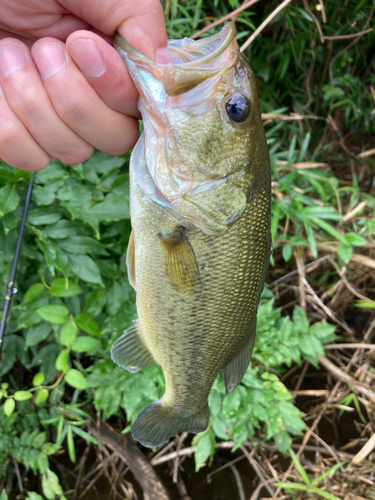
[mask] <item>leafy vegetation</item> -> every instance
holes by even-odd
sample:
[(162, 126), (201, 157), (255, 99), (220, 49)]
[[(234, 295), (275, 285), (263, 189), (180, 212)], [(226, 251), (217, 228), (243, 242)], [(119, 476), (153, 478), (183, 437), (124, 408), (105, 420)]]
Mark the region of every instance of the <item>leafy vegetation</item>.
[[(109, 353), (113, 343), (136, 317), (135, 294), (127, 279), (126, 252), (130, 232), (128, 163), (130, 154), (115, 158), (97, 152), (87, 162), (76, 166), (65, 166), (54, 160), (49, 167), (37, 174), (18, 273), (17, 288), (5, 339), (0, 369), (0, 484), (12, 459), (42, 477), (42, 492), (47, 499), (65, 498), (57, 477), (50, 469), (48, 457), (65, 447), (72, 462), (76, 462), (75, 437), (98, 443), (84, 428), (91, 418), (90, 409), (99, 411), (103, 420), (120, 417), (126, 431), (143, 408), (160, 397), (164, 391), (164, 378), (159, 366), (149, 366), (134, 375), (123, 371), (111, 361)], [(334, 261), (339, 268), (351, 261), (354, 252), (375, 239), (375, 200), (363, 181), (362, 166), (374, 168), (372, 157), (355, 158), (348, 181), (342, 182), (339, 169), (367, 147), (369, 135), (375, 135), (373, 78), (375, 63), (370, 57), (373, 34), (364, 35), (361, 40), (332, 63), (333, 58), (350, 40), (320, 42), (314, 20), (302, 4), (293, 1), (245, 52), (257, 77), (273, 171), (273, 200), (272, 233), (275, 253), (272, 265), (286, 270), (295, 251), (315, 259), (322, 252), (338, 252)], [(252, 362), (240, 386), (226, 397), (222, 378), (217, 378), (209, 399), (211, 415), (209, 429), (193, 438), (197, 469), (214, 456), (216, 440), (234, 440), (234, 449), (257, 436), (273, 441), (281, 452), (290, 454), (305, 484), (280, 484), (287, 491), (298, 489), (319, 495), (319, 483), (329, 475), (312, 480), (303, 472), (291, 448), (293, 436), (304, 435), (303, 415), (279, 377), (291, 364), (306, 360), (316, 366), (324, 345), (335, 340), (335, 327), (316, 315), (307, 315), (300, 306), (295, 305), (290, 316), (277, 307), (272, 292), (266, 288), (259, 308), (256, 343)], [(4, 297), (14, 253), (27, 185), (32, 175), (0, 163), (0, 297)], [(240, 0), (223, 1), (173, 0), (164, 3), (168, 34), (172, 38), (181, 38), (240, 7)], [(365, 28), (373, 2), (349, 0), (345, 6), (326, 2), (327, 23), (322, 26), (326, 35), (353, 34)], [(238, 38), (242, 43), (277, 5), (271, 1), (241, 12), (237, 18)], [(341, 138), (348, 130), (365, 131), (354, 144)], [(297, 121), (284, 120), (283, 116), (294, 112), (301, 116)], [(327, 279), (327, 289), (338, 277), (322, 275), (320, 283)], [(346, 397), (341, 404), (359, 403), (356, 398)], [(31, 500), (42, 498), (37, 492), (28, 492)], [(301, 119), (307, 115), (322, 119)], [(355, 210), (357, 217), (345, 217)], [(4, 490), (0, 500), (8, 499)]]

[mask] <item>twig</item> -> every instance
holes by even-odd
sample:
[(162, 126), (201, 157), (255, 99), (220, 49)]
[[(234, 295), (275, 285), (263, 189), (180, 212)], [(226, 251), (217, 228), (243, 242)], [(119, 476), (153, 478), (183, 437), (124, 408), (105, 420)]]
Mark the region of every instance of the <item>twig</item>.
[(260, 0), (250, 0), (249, 2), (245, 3), (240, 7), (229, 14), (212, 23), (196, 33), (192, 36), (191, 35), (191, 39), (195, 39), (199, 37), (201, 35), (215, 27), (232, 18), (238, 14), (245, 10), (252, 5), (258, 2)]
[[(312, 436), (321, 444), (322, 444), (331, 455), (336, 459), (339, 464), (340, 460), (337, 455), (335, 451), (319, 436), (314, 432), (312, 432)], [(340, 467), (342, 471), (343, 473), (344, 471), (343, 467)]]
[(299, 282), (300, 304), (301, 308), (306, 312), (306, 294), (305, 290), (304, 281), (306, 281), (305, 274), (304, 263), (300, 252), (298, 248), (294, 252), (294, 256), (297, 264), (298, 270)]
[(322, 44), (324, 44), (324, 38), (325, 38), (323, 34), (322, 29), (318, 20), (316, 16), (314, 15), (309, 6), (307, 0), (303, 0), (304, 7), (313, 19), (317, 27), (319, 33), (320, 39)]
[(263, 120), (272, 120), (277, 119), (283, 121), (303, 120), (306, 119), (318, 120), (322, 120), (326, 121), (326, 118), (314, 115), (304, 115), (297, 113), (291, 113), (288, 115), (282, 114), (266, 113), (262, 113), (261, 116)]
[(365, 158), (367, 157), (375, 154), (375, 148), (368, 150), (359, 154), (358, 153), (358, 158)]
[(240, 475), (236, 467), (231, 463), (229, 466), (231, 469), (235, 478), (239, 494), (239, 499), (242, 500), (246, 500), (244, 488), (242, 480)]
[(372, 436), (364, 446), (355, 456), (352, 460), (352, 464), (358, 464), (366, 458), (372, 451), (375, 447), (375, 434), (372, 435)]
[(330, 261), (333, 266), (337, 272), (340, 276), (343, 282), (350, 292), (354, 295), (360, 299), (370, 303), (374, 305), (375, 307), (375, 301), (361, 294), (354, 289), (351, 285), (346, 278), (344, 274), (338, 267), (334, 261), (330, 259)]
[(101, 443), (109, 448), (113, 451), (123, 460), (128, 464), (133, 475), (140, 485), (144, 493), (151, 500), (170, 500), (169, 493), (152, 467), (140, 450), (130, 441), (129, 437), (121, 435), (116, 432), (107, 424), (101, 422), (98, 430), (92, 425), (89, 426), (90, 431)]
[(337, 344), (328, 344), (323, 347), (327, 350), (336, 349), (368, 349), (370, 350), (375, 349), (375, 344), (371, 344), (353, 343), (339, 343)]
[(25, 226), (27, 218), (34, 183), (36, 174), (34, 173), (33, 177), (29, 182), (28, 188), (26, 196), (23, 214), (20, 226), (18, 238), (13, 262), (10, 276), (8, 284), (3, 313), (0, 325), (0, 352), (2, 348), (3, 338), (5, 334), (6, 325), (11, 303), (11, 299), (16, 290), (14, 287), (17, 272), (17, 268), (21, 250)]
[(272, 20), (279, 12), (289, 4), (292, 0), (284, 0), (284, 2), (277, 7), (255, 31), (243, 45), (241, 46), (240, 51), (243, 52), (253, 41), (258, 35)]
[[(179, 464), (179, 457), (177, 456), (174, 463), (173, 472), (173, 483), (176, 483), (177, 481), (178, 470)], [(181, 446), (186, 438), (187, 438), (188, 434), (187, 432), (183, 432), (177, 441), (176, 452), (177, 450), (178, 453), (181, 448)]]
[(272, 498), (275, 498), (275, 493), (273, 489), (267, 482), (267, 481), (262, 472), (257, 462), (247, 450), (244, 446), (241, 446), (241, 449), (244, 454), (249, 461), (254, 470), (261, 481), (270, 494)]
[(350, 39), (362, 36), (373, 31), (373, 28), (371, 28), (361, 32), (348, 35), (327, 36), (322, 37), (326, 40), (335, 40)]
[[(310, 263), (305, 265), (303, 269), (308, 270), (313, 267), (318, 265), (322, 262), (329, 259), (332, 255), (333, 254), (329, 254), (329, 255), (324, 256)], [(297, 274), (298, 274), (298, 269), (295, 270), (276, 280), (271, 283), (270, 286), (276, 285), (284, 281)]]
[[(359, 254), (353, 253), (351, 258), (351, 262), (353, 262), (375, 269), (375, 260), (372, 259), (366, 256)], [(333, 245), (319, 244), (318, 243), (317, 247), (321, 250), (338, 253), (337, 252), (337, 247)]]
[[(357, 205), (354, 209), (349, 212), (343, 217), (343, 221), (347, 222), (349, 220), (367, 205), (368, 200), (365, 200)], [(374, 151), (375, 153), (375, 150)]]
[(21, 494), (23, 492), (23, 488), (22, 481), (20, 473), (18, 464), (15, 458), (13, 458), (14, 466), (15, 468), (18, 485), (18, 487)]
[(307, 278), (303, 278), (303, 282), (308, 290), (309, 292), (317, 303), (329, 317), (351, 335), (352, 335), (353, 332), (337, 318), (336, 317), (333, 313), (321, 300), (314, 291), (306, 279)]
[[(158, 457), (153, 458), (150, 462), (151, 466), (155, 466), (168, 461), (184, 455), (190, 455), (198, 449), (195, 445), (190, 447), (184, 448), (178, 452), (177, 451)], [(215, 447), (217, 450), (218, 448), (225, 449), (230, 449), (234, 447), (234, 441), (225, 441), (216, 444)]]
[(211, 482), (211, 477), (221, 471), (229, 467), (230, 467), (230, 465), (234, 464), (246, 458), (245, 455), (241, 455), (243, 456), (238, 457), (231, 461), (218, 468), (212, 472), (211, 471), (208, 475), (207, 473), (206, 479), (209, 485)]
[(349, 375), (339, 368), (333, 363), (324, 356), (320, 354), (319, 359), (320, 364), (324, 366), (336, 379), (349, 385), (356, 393), (360, 392), (361, 393), (374, 403), (375, 403), (375, 392)]

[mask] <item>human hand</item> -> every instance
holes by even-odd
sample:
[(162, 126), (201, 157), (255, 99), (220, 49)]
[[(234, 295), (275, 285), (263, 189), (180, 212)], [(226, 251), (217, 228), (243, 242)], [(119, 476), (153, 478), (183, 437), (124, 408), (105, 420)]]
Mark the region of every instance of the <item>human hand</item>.
[(112, 155), (121, 155), (133, 147), (138, 137), (138, 127), (137, 92), (117, 51), (109, 43), (117, 30), (130, 43), (150, 57), (165, 63), (167, 40), (162, 9), (159, 0), (109, 0), (105, 2), (89, 0), (30, 0), (26, 3), (21, 0), (0, 0), (0, 157), (9, 164), (25, 170), (36, 171), (48, 166), (51, 156), (66, 164), (77, 164), (89, 158), (95, 148)]

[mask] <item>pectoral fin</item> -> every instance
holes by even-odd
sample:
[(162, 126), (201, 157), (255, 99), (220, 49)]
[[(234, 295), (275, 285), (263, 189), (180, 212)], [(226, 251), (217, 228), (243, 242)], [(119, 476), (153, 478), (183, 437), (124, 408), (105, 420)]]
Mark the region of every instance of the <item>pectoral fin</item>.
[(127, 270), (129, 283), (130, 283), (132, 287), (136, 290), (136, 285), (135, 262), (135, 251), (134, 236), (134, 232), (132, 229), (130, 236), (128, 244), (126, 259)]
[(242, 379), (249, 365), (255, 340), (256, 330), (256, 320), (250, 330), (247, 340), (245, 344), (240, 351), (227, 365), (222, 371), (222, 373), (226, 389), (227, 394), (229, 394), (238, 386)]
[(136, 321), (135, 324), (126, 330), (122, 336), (114, 342), (111, 352), (111, 356), (113, 361), (126, 370), (132, 373), (136, 372), (144, 366), (155, 363), (155, 360), (145, 344), (142, 340), (138, 327), (138, 323)]
[(183, 228), (178, 228), (170, 235), (165, 237), (160, 234), (160, 239), (162, 246), (164, 266), (168, 280), (172, 287), (181, 294), (186, 294), (199, 293), (201, 288), (201, 283), (198, 265), (194, 252), (190, 244)]

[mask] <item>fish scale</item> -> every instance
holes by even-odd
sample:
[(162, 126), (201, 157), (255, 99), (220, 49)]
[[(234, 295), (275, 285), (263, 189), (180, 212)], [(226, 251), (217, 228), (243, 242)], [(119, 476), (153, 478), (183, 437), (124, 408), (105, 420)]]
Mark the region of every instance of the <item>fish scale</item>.
[[(135, 147), (130, 164), (131, 214), (132, 230), (127, 260), (129, 278), (137, 293), (138, 321), (113, 344), (112, 357), (121, 367), (134, 372), (151, 362), (162, 366), (167, 390), (161, 399), (145, 408), (132, 426), (132, 436), (146, 446), (157, 447), (180, 431), (199, 432), (207, 427), (209, 415), (207, 399), (217, 375), (221, 370), (228, 394), (239, 384), (249, 364), (255, 337), (257, 307), (263, 287), (271, 249), (270, 224), (271, 194), (270, 167), (265, 136), (260, 113), (254, 76), (238, 50), (233, 24), (228, 24), (220, 34), (198, 42), (188, 40), (171, 42), (169, 48), (180, 55), (185, 50), (187, 63), (159, 66), (118, 38), (118, 48), (140, 93), (140, 108), (143, 114), (153, 113), (153, 120), (145, 120), (145, 132)], [(238, 117), (244, 108), (235, 110), (236, 114), (231, 117), (232, 105), (227, 106), (232, 90), (248, 110), (241, 121)], [(189, 176), (189, 189), (184, 183), (178, 195), (178, 176)], [(194, 43), (199, 43), (204, 69), (200, 58), (194, 59)], [(172, 184), (165, 175), (173, 170), (175, 176)], [(155, 81), (155, 112), (153, 108), (153, 77)], [(176, 92), (172, 84), (176, 74)], [(164, 101), (165, 113), (159, 113)]]

